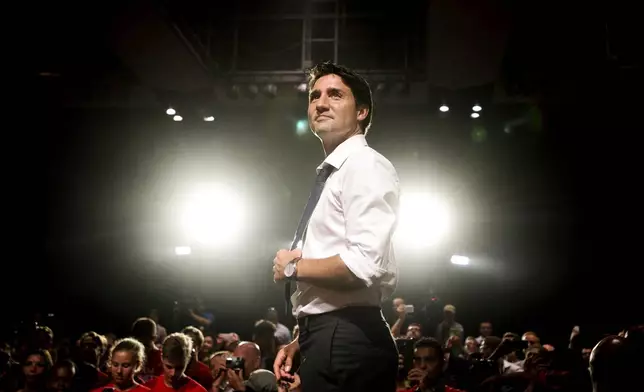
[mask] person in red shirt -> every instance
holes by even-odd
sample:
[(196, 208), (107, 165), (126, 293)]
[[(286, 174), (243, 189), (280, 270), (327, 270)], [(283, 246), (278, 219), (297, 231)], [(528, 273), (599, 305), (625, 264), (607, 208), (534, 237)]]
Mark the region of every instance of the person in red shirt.
[(163, 344), (162, 351), (163, 375), (156, 378), (145, 384), (154, 392), (206, 392), (206, 389), (197, 382), (185, 374), (187, 367), (192, 355), (192, 342), (190, 338), (182, 333), (173, 333), (166, 338)]
[(77, 371), (74, 380), (74, 389), (87, 391), (106, 384), (109, 380), (109, 376), (100, 370), (100, 361), (107, 347), (107, 341), (105, 337), (93, 331), (90, 331), (83, 334), (77, 342), (78, 348), (78, 357), (76, 363)]
[(158, 376), (163, 375), (163, 366), (161, 358), (161, 351), (156, 347), (155, 342), (157, 335), (157, 328), (156, 324), (152, 319), (143, 317), (136, 320), (132, 326), (132, 337), (142, 343), (145, 349), (146, 362), (138, 377), (144, 384)]
[(445, 354), (441, 344), (436, 339), (430, 338), (422, 338), (414, 344), (413, 368), (409, 372), (407, 377), (410, 387), (406, 389), (399, 389), (399, 392), (423, 392), (430, 391), (453, 392), (463, 392), (445, 385), (443, 378), (443, 371), (445, 363)]
[(145, 359), (145, 349), (141, 343), (134, 339), (130, 338), (126, 338), (116, 342), (109, 354), (108, 359), (108, 370), (111, 375), (111, 382), (103, 387), (95, 389), (91, 392), (102, 392), (106, 389), (111, 389), (112, 391), (125, 392), (148, 392), (150, 389), (140, 384), (135, 381), (135, 375), (142, 370)]
[(188, 326), (182, 330), (182, 333), (189, 337), (193, 343), (191, 359), (186, 371), (186, 375), (195, 380), (206, 389), (210, 390), (213, 384), (214, 380), (209, 367), (205, 364), (199, 361), (198, 357), (204, 343), (204, 335), (200, 330), (192, 326)]

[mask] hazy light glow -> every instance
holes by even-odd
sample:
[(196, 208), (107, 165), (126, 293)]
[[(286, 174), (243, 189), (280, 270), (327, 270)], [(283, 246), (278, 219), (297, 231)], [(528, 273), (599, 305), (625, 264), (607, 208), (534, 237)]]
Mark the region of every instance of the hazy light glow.
[(480, 116), (480, 114), (476, 112), (475, 112), (471, 114), (471, 117), (474, 118), (479, 118)]
[(170, 107), (166, 110), (166, 114), (168, 115), (172, 115), (171, 116), (176, 114), (176, 110), (171, 107)]
[(475, 112), (480, 112), (482, 109), (483, 108), (479, 105), (477, 104), (473, 106), (472, 109)]
[(425, 247), (434, 245), (444, 238), (448, 232), (450, 224), (449, 211), (446, 205), (429, 194), (417, 193), (401, 194), (400, 204), (399, 221), (396, 236), (398, 242), (414, 248)]
[(175, 255), (180, 256), (186, 256), (191, 254), (191, 248), (188, 246), (179, 246), (175, 247)]
[(190, 239), (205, 245), (222, 245), (227, 244), (236, 239), (243, 225), (245, 216), (242, 202), (239, 196), (233, 190), (226, 187), (217, 185), (211, 186), (196, 193), (188, 202), (181, 217), (181, 225)]
[(177, 122), (181, 122), (183, 119), (183, 117), (179, 115), (175, 115), (173, 118), (174, 121)]
[(451, 263), (457, 265), (463, 265), (461, 266), (469, 265), (470, 261), (469, 257), (465, 256), (457, 255), (453, 255), (451, 258)]
[(207, 116), (202, 119), (206, 122), (213, 122), (215, 119), (215, 117), (213, 116)]
[(308, 121), (306, 120), (299, 120), (296, 125), (296, 131), (297, 135), (301, 135), (299, 136), (306, 134), (309, 130)]
[(443, 112), (447, 112), (449, 111), (449, 107), (446, 105), (441, 105), (439, 108), (440, 111)]

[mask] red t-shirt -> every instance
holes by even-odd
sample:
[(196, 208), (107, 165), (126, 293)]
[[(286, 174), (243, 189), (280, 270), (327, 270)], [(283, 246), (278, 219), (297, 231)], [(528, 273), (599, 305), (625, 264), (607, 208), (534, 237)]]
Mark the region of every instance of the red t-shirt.
[(193, 360), (188, 367), (185, 374), (196, 381), (206, 389), (209, 390), (214, 382), (214, 379), (212, 375), (209, 367), (202, 362)]
[(105, 373), (97, 369), (97, 385), (99, 386), (105, 384), (110, 380), (110, 376), (109, 376)]
[(138, 376), (144, 384), (158, 376), (163, 375), (163, 368), (162, 353), (160, 349), (154, 348), (146, 349), (146, 362), (144, 368)]
[(150, 388), (152, 392), (207, 392), (205, 388), (199, 384), (199, 383), (187, 376), (183, 378), (182, 385), (177, 389), (172, 388), (167, 386), (164, 381), (164, 377), (160, 376), (146, 383), (146, 387)]
[[(418, 392), (419, 390), (418, 386), (416, 386), (406, 389), (399, 389), (398, 392)], [(444, 392), (466, 392), (464, 391), (447, 386), (445, 386)]]
[[(149, 392), (150, 390), (151, 389), (141, 384), (137, 385), (133, 388), (128, 390), (128, 392)], [(117, 389), (116, 385), (112, 383), (111, 383), (99, 388), (94, 389), (90, 392), (102, 392), (106, 388), (112, 388)]]

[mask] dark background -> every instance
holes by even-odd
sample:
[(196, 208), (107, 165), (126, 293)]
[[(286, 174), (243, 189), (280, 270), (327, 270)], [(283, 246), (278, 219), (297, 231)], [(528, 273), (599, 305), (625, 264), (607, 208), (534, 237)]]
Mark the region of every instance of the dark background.
[[(282, 306), (280, 290), (269, 277), (271, 256), (291, 235), (306, 199), (312, 171), (324, 155), (312, 135), (296, 135), (294, 123), (305, 116), (305, 98), (279, 84), (278, 98), (230, 99), (224, 92), (241, 78), (257, 81), (265, 70), (298, 72), (301, 48), (297, 47), (301, 26), (294, 22), (240, 21), (238, 57), (231, 56), (235, 15), (267, 15), (258, 2), (244, 1), (237, 7), (187, 1), (74, 7), (58, 4), (39, 4), (30, 11), (29, 26), (19, 38), (24, 49), (15, 56), (22, 72), (15, 78), (5, 75), (16, 104), (5, 117), (5, 222), (7, 246), (3, 265), (8, 321), (28, 320), (35, 312), (56, 314), (49, 323), (72, 334), (88, 329), (125, 331), (132, 319), (153, 306), (168, 310), (184, 288), (202, 293), (217, 315), (220, 329), (246, 332), (267, 305)], [(632, 42), (639, 34), (632, 14), (605, 9), (565, 8), (541, 2), (456, 2), (450, 14), (440, 2), (411, 1), (403, 8), (350, 0), (347, 13), (375, 10), (386, 19), (348, 19), (340, 31), (339, 62), (363, 70), (390, 70), (411, 86), (409, 94), (376, 95), (375, 121), (368, 141), (397, 165), (403, 184), (427, 183), (459, 206), (456, 239), (426, 254), (398, 259), (402, 274), (398, 291), (419, 306), (434, 293), (445, 303), (456, 304), (458, 317), (472, 335), (479, 321), (490, 319), (503, 330), (535, 330), (552, 340), (565, 338), (574, 324), (596, 335), (642, 321), (640, 255), (641, 211), (640, 170), (641, 54)], [(191, 180), (224, 176), (247, 195), (254, 219), (239, 246), (180, 261), (172, 254), (176, 232), (166, 211)], [(445, 261), (459, 249), (487, 261), (474, 269), (455, 268)], [(271, 12), (278, 15), (297, 13), (298, 2), (278, 1)], [(168, 105), (182, 109), (185, 121), (173, 123), (164, 112)], [(475, 100), (485, 108), (479, 122), (469, 119), (469, 108)], [(313, 48), (313, 61), (328, 59), (332, 52)], [(452, 109), (446, 119), (436, 109), (445, 99)], [(206, 110), (217, 118), (213, 123), (200, 122)], [(409, 49), (401, 61), (400, 41)], [(373, 82), (385, 71), (369, 74)]]

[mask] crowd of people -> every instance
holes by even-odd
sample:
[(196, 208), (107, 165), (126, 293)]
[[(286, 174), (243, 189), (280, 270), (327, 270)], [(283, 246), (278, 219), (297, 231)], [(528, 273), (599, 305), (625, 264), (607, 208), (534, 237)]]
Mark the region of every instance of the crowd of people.
[[(298, 338), (298, 326), (291, 331), (279, 322), (277, 312), (272, 307), (263, 318), (255, 323), (253, 333), (249, 340), (242, 340), (237, 333), (213, 333), (206, 321), (196, 326), (186, 326), (178, 332), (167, 334), (165, 326), (149, 317), (138, 318), (132, 325), (128, 336), (118, 339), (111, 333), (86, 332), (70, 345), (64, 344), (70, 340), (57, 338), (49, 327), (36, 324), (31, 331), (3, 345), (0, 375), (0, 392), (38, 392), (45, 391), (68, 392), (138, 392), (271, 391), (301, 391), (301, 382), (296, 371), (290, 383), (278, 382), (273, 369), (274, 359), (281, 347)], [(392, 303), (397, 318), (391, 322), (391, 332), (399, 351), (399, 368), (398, 391), (413, 392), (438, 391), (536, 391), (540, 390), (614, 392), (642, 390), (642, 327), (634, 328), (603, 339), (592, 349), (579, 346), (580, 328), (574, 327), (566, 348), (543, 344), (535, 332), (528, 331), (519, 334), (510, 331), (495, 337), (492, 322), (482, 322), (477, 336), (466, 336), (463, 326), (456, 321), (456, 307), (447, 304), (443, 310), (444, 318), (431, 336), (425, 333), (422, 323), (415, 321), (403, 299), (397, 298)], [(293, 367), (297, 371), (299, 357)]]

